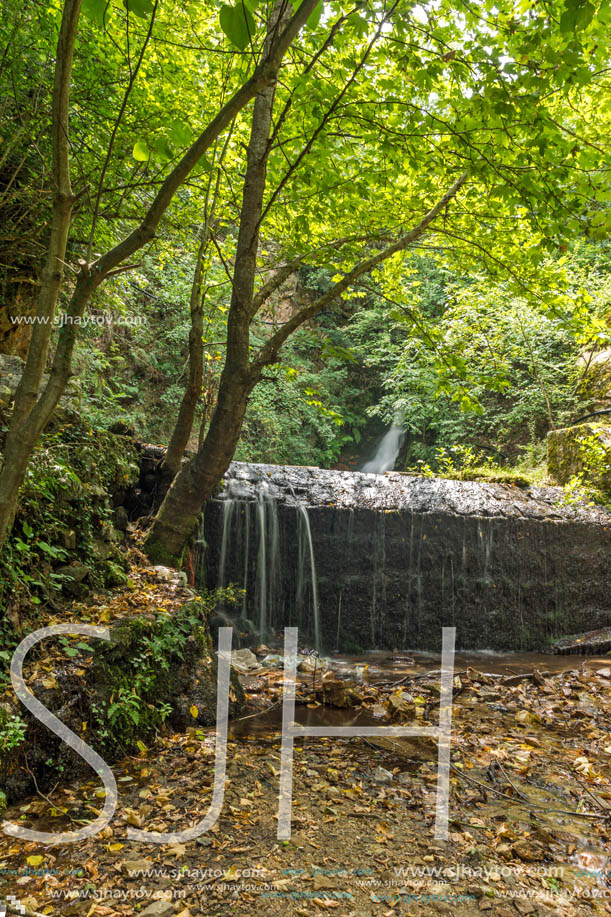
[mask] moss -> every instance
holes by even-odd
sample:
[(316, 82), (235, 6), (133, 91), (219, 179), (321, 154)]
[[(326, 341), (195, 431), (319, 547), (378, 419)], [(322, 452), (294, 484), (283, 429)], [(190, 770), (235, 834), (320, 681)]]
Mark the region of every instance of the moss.
[(492, 483), (510, 484), (519, 487), (530, 487), (533, 483), (533, 479), (525, 473), (518, 472), (511, 469), (497, 468), (484, 468), (477, 467), (459, 470), (456, 475), (457, 480), (470, 481), (480, 481)]
[(4, 792), (0, 791), (0, 815), (7, 807), (7, 798)]
[[(145, 740), (157, 731), (165, 721), (172, 718), (182, 695), (189, 694), (193, 672), (197, 668), (199, 681), (209, 683), (214, 697), (216, 676), (211, 661), (211, 642), (200, 603), (194, 602), (185, 606), (174, 616), (163, 613), (154, 617), (135, 617), (118, 624), (111, 630), (111, 642), (96, 649), (95, 671), (96, 695), (92, 705), (94, 727), (101, 745), (112, 754), (118, 751), (129, 752), (136, 747), (138, 740)], [(203, 720), (213, 722), (214, 704), (210, 709), (201, 711)]]

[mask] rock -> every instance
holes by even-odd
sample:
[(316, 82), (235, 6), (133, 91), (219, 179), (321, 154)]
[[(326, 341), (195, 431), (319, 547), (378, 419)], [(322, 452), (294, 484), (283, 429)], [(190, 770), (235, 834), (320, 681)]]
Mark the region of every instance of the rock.
[(399, 753), (410, 759), (423, 762), (428, 761), (437, 761), (438, 749), (437, 742), (434, 738), (425, 735), (423, 736), (398, 736), (394, 737), (376, 736), (368, 737), (368, 742), (396, 754)]
[(145, 908), (141, 913), (142, 917), (169, 917), (170, 914), (173, 914), (174, 906), (171, 900), (167, 898), (160, 898)]
[(521, 838), (513, 844), (511, 849), (514, 855), (527, 862), (534, 862), (543, 858), (544, 849), (540, 844), (536, 844), (531, 840), (527, 838)]
[(158, 565), (153, 567), (158, 581), (162, 582), (171, 583), (176, 579), (177, 575), (177, 571), (167, 566)]
[(24, 362), (21, 358), (15, 355), (0, 353), (0, 410), (9, 407), (12, 401), (13, 394), (17, 387), (23, 370)]
[(83, 564), (74, 563), (70, 565), (62, 566), (56, 569), (56, 573), (76, 583), (79, 583), (83, 581), (90, 575), (91, 571), (89, 567)]
[(387, 770), (380, 766), (378, 766), (375, 771), (374, 776), (374, 781), (381, 785), (391, 785), (393, 781), (393, 774)]
[(238, 673), (243, 674), (248, 673), (260, 667), (257, 659), (253, 652), (247, 648), (241, 649), (232, 651), (231, 656), (231, 662), (232, 666)]
[(576, 475), (581, 475), (585, 484), (596, 487), (603, 491), (611, 491), (611, 427), (599, 423), (591, 422), (549, 432), (547, 436), (547, 466), (549, 474), (561, 484), (565, 484)]
[(336, 883), (330, 878), (324, 875), (314, 875), (312, 882), (312, 886), (314, 890), (331, 889), (336, 889)]
[(572, 636), (563, 638), (552, 643), (550, 648), (552, 653), (559, 654), (600, 655), (611, 652), (611, 627), (604, 628), (579, 634)]
[(405, 691), (400, 693), (391, 695), (388, 700), (389, 711), (390, 715), (394, 717), (401, 713), (412, 712), (414, 709), (413, 697)]
[(321, 699), (324, 704), (342, 709), (347, 708), (357, 707), (361, 705), (363, 701), (362, 696), (349, 685), (338, 680), (328, 680), (323, 682), (321, 690), (316, 693), (317, 699)]
[(320, 662), (317, 657), (311, 656), (306, 656), (302, 658), (297, 667), (299, 671), (304, 673), (313, 672), (317, 669), (319, 671), (321, 667)]
[[(417, 645), (419, 649), (440, 650), (441, 628), (459, 622), (459, 645), (476, 649), (535, 650), (547, 644), (549, 637), (608, 625), (608, 557), (611, 546), (611, 514), (604, 509), (577, 502), (567, 504), (565, 491), (552, 487), (534, 487), (524, 490), (509, 485), (408, 476), (391, 471), (383, 476), (325, 469), (233, 462), (226, 473), (225, 484), (206, 504), (201, 536), (208, 545), (221, 546), (228, 498), (237, 501), (231, 527), (231, 548), (225, 553), (224, 581), (245, 585), (250, 596), (257, 596), (255, 549), (261, 538), (257, 499), (266, 491), (267, 537), (277, 531), (274, 575), (267, 581), (271, 596), (269, 626), (274, 632), (295, 621), (297, 546), (302, 507), (307, 512), (312, 538), (318, 589), (320, 643), (355, 656), (364, 651)], [(297, 645), (313, 645), (314, 615), (303, 613)], [(209, 551), (208, 580), (218, 580), (221, 551)], [(516, 598), (509, 585), (521, 581), (520, 601), (525, 626), (516, 625)], [(549, 602), (549, 570), (553, 570), (558, 605)], [(452, 557), (455, 579), (438, 575)], [(250, 551), (244, 584), (246, 531), (248, 525)], [(312, 578), (306, 555), (306, 580)], [(373, 545), (380, 545), (380, 554), (374, 556)], [(314, 665), (308, 660), (302, 672)]]
[(115, 508), (113, 515), (113, 524), (115, 528), (121, 531), (126, 531), (129, 520), (127, 510), (122, 505)]
[(601, 668), (603, 669), (596, 670), (596, 674), (601, 677), (607, 678), (611, 678), (611, 669), (609, 668)]
[(277, 654), (267, 654), (262, 660), (260, 665), (264, 667), (274, 668), (284, 667), (284, 658)]
[(83, 564), (76, 563), (74, 564), (62, 566), (56, 569), (55, 572), (63, 577), (62, 584), (62, 589), (69, 595), (75, 598), (80, 598), (85, 596), (89, 590), (86, 584), (91, 575), (91, 568)]

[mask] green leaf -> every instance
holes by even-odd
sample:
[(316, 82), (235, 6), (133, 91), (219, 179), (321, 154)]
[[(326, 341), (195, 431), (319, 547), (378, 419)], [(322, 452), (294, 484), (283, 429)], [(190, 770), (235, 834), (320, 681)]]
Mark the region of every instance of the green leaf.
[(82, 11), (83, 15), (94, 23), (99, 28), (103, 28), (105, 13), (108, 18), (111, 8), (108, 0), (82, 0)]
[(153, 0), (123, 0), (124, 5), (127, 10), (135, 15), (143, 18), (148, 16), (152, 13), (153, 7)]
[(307, 20), (307, 27), (312, 28), (317, 27), (320, 21), (323, 10), (323, 4), (322, 0), (320, 0), (310, 15)]
[(586, 28), (592, 20), (595, 13), (595, 8), (589, 0), (566, 0), (565, 5), (565, 9), (560, 18), (560, 28), (563, 33)]
[(173, 152), (169, 142), (168, 138), (164, 137), (155, 141), (154, 148), (155, 156), (163, 161), (170, 161), (173, 157)]
[(143, 141), (137, 141), (133, 148), (132, 154), (134, 159), (141, 162), (146, 162), (150, 157), (150, 152), (145, 142)]
[(170, 141), (178, 146), (183, 146), (189, 143), (192, 136), (192, 132), (189, 126), (177, 119), (175, 119), (171, 124), (168, 133)]
[(251, 37), (254, 35), (256, 29), (254, 17), (248, 8), (240, 3), (234, 6), (222, 5), (219, 16), (220, 24), (223, 31), (230, 41), (234, 45), (240, 50), (244, 50), (249, 45)]

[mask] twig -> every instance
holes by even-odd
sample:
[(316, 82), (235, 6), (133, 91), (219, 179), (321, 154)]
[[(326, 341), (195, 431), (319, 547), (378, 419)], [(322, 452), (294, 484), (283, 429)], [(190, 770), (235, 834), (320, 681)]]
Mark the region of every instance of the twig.
[[(27, 761), (27, 756), (24, 752), (24, 763), (26, 769), (32, 778), (35, 786), (36, 793), (54, 809), (60, 809), (65, 816), (66, 814), (70, 821), (74, 822), (75, 820), (69, 813), (67, 809), (62, 808), (59, 804), (55, 804), (50, 798), (40, 791), (37, 782), (36, 776), (30, 768)], [(52, 793), (58, 784), (56, 784), (51, 791)]]
[(607, 806), (591, 792), (589, 788), (577, 777), (574, 777), (577, 781), (590, 796), (595, 803), (602, 809), (611, 815), (611, 811), (608, 806)]
[(517, 795), (526, 801), (528, 801), (528, 799), (515, 785), (503, 767), (499, 760), (495, 762), (499, 768), (507, 781), (511, 786), (514, 790)]
[[(547, 812), (567, 815), (578, 818), (591, 818), (605, 820), (610, 818), (610, 814), (588, 813), (582, 813), (569, 810), (552, 809), (547, 806), (525, 800), (529, 807), (546, 810)], [(490, 791), (501, 797), (517, 804), (523, 804), (521, 800), (508, 795), (488, 785), (469, 777), (453, 765), (451, 765), (451, 769), (458, 775), (462, 777), (467, 781), (484, 789), (488, 792)]]

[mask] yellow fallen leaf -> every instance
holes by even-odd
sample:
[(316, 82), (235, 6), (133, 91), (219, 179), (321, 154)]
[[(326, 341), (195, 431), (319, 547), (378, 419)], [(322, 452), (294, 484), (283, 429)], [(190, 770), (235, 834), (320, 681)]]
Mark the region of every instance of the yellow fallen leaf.
[(107, 846), (107, 850), (110, 852), (117, 852), (121, 850), (124, 846), (123, 844), (119, 843), (115, 843)]
[(197, 707), (198, 706), (192, 705), (189, 711), (191, 715), (194, 719), (198, 719), (199, 711)]
[(27, 863), (31, 866), (36, 867), (40, 865), (43, 861), (43, 856), (39, 855), (32, 855), (27, 858)]

